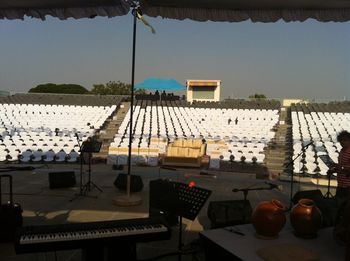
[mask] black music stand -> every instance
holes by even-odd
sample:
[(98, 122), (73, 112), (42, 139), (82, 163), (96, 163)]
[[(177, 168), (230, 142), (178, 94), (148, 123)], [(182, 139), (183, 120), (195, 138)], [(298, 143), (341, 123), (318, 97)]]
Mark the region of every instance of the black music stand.
[[(81, 144), (80, 144), (79, 140), (79, 136), (76, 134), (77, 139), (80, 150), (80, 187), (79, 194), (76, 194), (74, 198), (69, 201), (71, 202), (81, 196), (87, 196), (87, 193), (92, 190), (91, 189), (92, 187), (97, 189), (101, 192), (102, 192), (102, 188), (101, 190), (96, 184), (91, 181), (91, 154), (94, 152), (99, 152), (102, 145), (102, 142), (94, 141), (96, 140), (86, 141)], [(84, 186), (83, 183), (83, 152), (88, 153), (88, 181)]]
[(81, 149), (81, 154), (84, 153), (88, 153), (88, 180), (86, 184), (82, 186), (80, 190), (82, 195), (88, 195), (86, 194), (94, 188), (95, 188), (101, 192), (103, 192), (101, 188), (98, 187), (95, 183), (91, 181), (91, 161), (92, 153), (97, 153), (100, 151), (102, 144), (102, 142), (98, 142), (98, 141), (93, 140), (89, 142), (86, 142), (88, 141), (83, 142)]
[(168, 181), (169, 189), (166, 193), (158, 203), (156, 207), (162, 210), (180, 217), (179, 218), (179, 231), (178, 248), (177, 252), (173, 253), (169, 253), (161, 256), (162, 257), (173, 255), (178, 255), (178, 260), (181, 261), (182, 255), (189, 253), (183, 251), (182, 234), (182, 217), (189, 219), (193, 221), (197, 216), (211, 194), (210, 190), (205, 189), (183, 183), (178, 182)]

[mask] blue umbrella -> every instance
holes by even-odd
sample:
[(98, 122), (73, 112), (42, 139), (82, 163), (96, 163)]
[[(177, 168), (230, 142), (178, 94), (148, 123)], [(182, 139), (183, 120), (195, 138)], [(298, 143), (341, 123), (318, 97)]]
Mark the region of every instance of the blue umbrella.
[(154, 90), (163, 91), (161, 90), (170, 91), (181, 91), (186, 89), (186, 87), (178, 82), (174, 79), (169, 79), (151, 78), (147, 78), (142, 82), (135, 85), (135, 88), (138, 89)]

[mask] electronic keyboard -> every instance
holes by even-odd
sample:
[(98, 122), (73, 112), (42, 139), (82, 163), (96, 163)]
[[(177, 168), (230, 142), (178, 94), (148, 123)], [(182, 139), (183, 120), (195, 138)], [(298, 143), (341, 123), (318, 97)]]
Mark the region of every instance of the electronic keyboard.
[(18, 254), (22, 253), (41, 252), (53, 251), (71, 249), (85, 248), (115, 244), (119, 242), (135, 243), (140, 242), (145, 242), (169, 239), (171, 235), (170, 228), (165, 224), (161, 218), (154, 217), (150, 218), (145, 218), (121, 220), (93, 222), (81, 223), (73, 223), (53, 225), (33, 226), (22, 227), (17, 232), (15, 243), (15, 249)]

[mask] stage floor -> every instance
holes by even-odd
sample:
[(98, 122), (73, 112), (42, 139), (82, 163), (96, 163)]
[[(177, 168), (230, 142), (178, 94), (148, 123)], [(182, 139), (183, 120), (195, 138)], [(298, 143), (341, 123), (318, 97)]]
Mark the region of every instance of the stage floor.
[[(270, 187), (262, 180), (256, 180), (255, 174), (212, 171), (206, 171), (203, 176), (198, 169), (161, 169), (157, 167), (132, 167), (130, 173), (141, 176), (144, 186), (142, 191), (134, 194), (142, 198), (142, 205), (130, 207), (121, 207), (113, 204), (113, 199), (126, 193), (117, 189), (113, 184), (119, 173), (125, 173), (125, 170), (113, 170), (111, 165), (101, 164), (92, 164), (91, 176), (93, 181), (103, 192), (94, 189), (88, 193), (87, 197), (75, 197), (79, 192), (80, 164), (21, 165), (0, 164), (0, 174), (12, 174), (14, 185), (14, 201), (22, 206), (23, 210), (24, 225), (60, 224), (70, 222), (87, 222), (109, 220), (116, 220), (143, 217), (148, 217), (149, 211), (149, 181), (160, 178), (185, 183), (192, 181), (199, 187), (211, 190), (212, 194), (194, 221), (184, 219), (183, 230), (183, 243), (187, 245), (199, 239), (199, 232), (210, 228), (210, 221), (207, 215), (208, 204), (212, 201), (231, 200), (243, 200), (243, 192), (235, 192), (231, 190), (251, 187)], [(176, 250), (178, 239), (178, 228), (174, 227), (171, 240), (154, 242), (143, 244), (138, 244), (138, 257), (143, 259), (148, 258)], [(279, 182), (281, 190), (274, 189), (270, 190), (253, 191), (248, 194), (248, 199), (253, 207), (260, 202), (274, 198), (279, 200), (288, 206), (290, 199), (290, 182)], [(43, 260), (55, 260), (53, 253), (26, 254), (16, 256), (10, 244), (0, 244), (0, 260), (22, 261)], [(49, 184), (48, 174), (54, 172), (62, 172), (74, 170), (78, 186), (72, 188), (50, 189)], [(300, 181), (295, 177), (294, 191), (318, 189), (325, 193), (326, 187)], [(81, 251), (62, 251), (58, 252), (58, 260), (80, 260)], [(20, 167), (31, 166), (35, 169), (28, 171), (3, 171), (10, 166)], [(83, 169), (84, 185), (87, 180), (88, 172), (88, 166), (84, 165)], [(204, 253), (198, 253), (197, 260), (204, 260)], [(161, 260), (177, 260), (176, 256)], [(187, 256), (182, 260), (192, 260), (192, 256)], [(3, 192), (7, 192), (6, 184), (3, 184)], [(334, 194), (334, 188), (330, 191)], [(6, 199), (6, 194), (2, 199)]]

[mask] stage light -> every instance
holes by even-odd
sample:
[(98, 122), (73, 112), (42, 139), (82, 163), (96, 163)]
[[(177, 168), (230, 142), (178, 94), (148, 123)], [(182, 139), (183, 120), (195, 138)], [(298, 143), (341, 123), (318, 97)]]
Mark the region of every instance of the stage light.
[(188, 185), (190, 188), (197, 186), (195, 185), (197, 184), (193, 181), (190, 181)]

